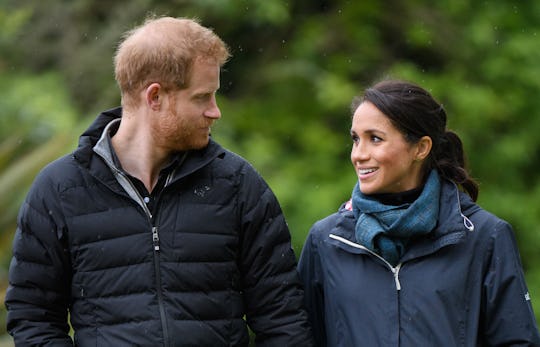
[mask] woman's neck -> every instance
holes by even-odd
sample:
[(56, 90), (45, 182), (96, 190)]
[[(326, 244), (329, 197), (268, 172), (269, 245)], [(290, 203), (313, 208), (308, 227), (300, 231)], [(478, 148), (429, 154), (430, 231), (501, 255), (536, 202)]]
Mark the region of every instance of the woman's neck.
[(387, 193), (375, 194), (371, 195), (371, 197), (386, 205), (398, 206), (404, 204), (413, 202), (419, 197), (423, 190), (423, 186), (422, 186), (406, 191), (395, 193)]

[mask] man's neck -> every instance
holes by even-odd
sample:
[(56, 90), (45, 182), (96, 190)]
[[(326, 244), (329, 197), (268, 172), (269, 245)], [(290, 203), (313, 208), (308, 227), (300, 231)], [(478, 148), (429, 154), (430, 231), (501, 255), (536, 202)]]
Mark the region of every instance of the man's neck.
[(170, 161), (170, 154), (154, 146), (152, 139), (143, 129), (130, 127), (123, 119), (117, 132), (111, 139), (111, 143), (123, 169), (129, 174), (142, 182), (150, 193), (157, 183), (161, 169)]

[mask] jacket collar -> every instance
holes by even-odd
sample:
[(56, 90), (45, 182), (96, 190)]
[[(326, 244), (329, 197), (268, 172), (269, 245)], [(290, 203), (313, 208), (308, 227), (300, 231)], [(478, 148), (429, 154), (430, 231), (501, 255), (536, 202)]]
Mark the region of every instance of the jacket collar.
[[(474, 226), (468, 217), (479, 208), (470, 198), (466, 193), (460, 191), (454, 183), (446, 180), (441, 181), (441, 191), (438, 223), (434, 230), (429, 234), (410, 244), (410, 247), (401, 259), (402, 262), (415, 258), (433, 253), (444, 247), (462, 242), (466, 237), (468, 232), (474, 232)], [(349, 203), (345, 203), (340, 207), (338, 220), (336, 226), (330, 233), (347, 240), (351, 243), (357, 243), (354, 237), (354, 231), (355, 219)], [(339, 242), (336, 237), (328, 241), (352, 253), (366, 253), (362, 248), (352, 247), (343, 242)]]
[(469, 232), (474, 232), (474, 225), (468, 217), (479, 208), (471, 199), (467, 194), (459, 190), (455, 183), (445, 180), (442, 185), (441, 189), (440, 204), (440, 211), (437, 226), (428, 237), (420, 239), (416, 242), (412, 244), (409, 250), (401, 260), (404, 261), (433, 253), (444, 247), (463, 242)]

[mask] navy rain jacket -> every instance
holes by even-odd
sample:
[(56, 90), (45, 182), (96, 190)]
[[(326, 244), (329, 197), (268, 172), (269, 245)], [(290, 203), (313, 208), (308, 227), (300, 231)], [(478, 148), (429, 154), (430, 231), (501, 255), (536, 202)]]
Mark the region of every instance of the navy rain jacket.
[(430, 234), (413, 242), (397, 266), (393, 267), (379, 256), (356, 243), (354, 232), (356, 221), (352, 212), (344, 206), (336, 213), (314, 224), (310, 232), (299, 262), (299, 271), (305, 287), (305, 297), (316, 340), (316, 345), (334, 347), (379, 346), (406, 347), (429, 346), (540, 346), (540, 339), (512, 229), (509, 224), (482, 209), (453, 184), (447, 181), (443, 183), (438, 226)]
[(248, 331), (244, 316), (257, 337), (257, 346), (310, 346), (311, 337), (306, 314), (302, 307), (302, 294), (296, 270), (296, 259), (290, 244), (290, 236), (282, 212), (274, 195), (264, 181), (246, 161), (212, 141), (205, 149), (189, 152), (182, 163), (170, 175), (156, 202), (158, 211), (152, 215), (138, 193), (120, 172), (109, 167), (104, 156), (93, 149), (107, 124), (121, 115), (120, 108), (102, 113), (81, 137), (79, 147), (75, 152), (48, 165), (37, 177), (20, 211), (13, 249), (6, 300), (8, 329), (18, 346), (73, 346), (67, 323), (68, 312), (75, 332), (74, 343), (78, 346), (248, 346)]

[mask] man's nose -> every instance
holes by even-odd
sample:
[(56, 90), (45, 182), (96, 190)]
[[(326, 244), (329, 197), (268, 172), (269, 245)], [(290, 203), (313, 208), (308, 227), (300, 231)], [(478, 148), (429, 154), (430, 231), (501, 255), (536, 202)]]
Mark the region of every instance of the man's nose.
[(204, 111), (204, 116), (209, 118), (218, 119), (221, 117), (221, 113), (219, 108), (217, 104), (217, 100), (216, 100), (215, 96), (212, 96), (209, 106), (205, 112)]

